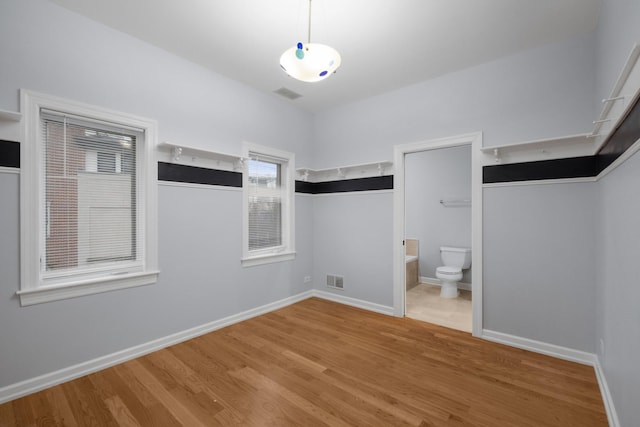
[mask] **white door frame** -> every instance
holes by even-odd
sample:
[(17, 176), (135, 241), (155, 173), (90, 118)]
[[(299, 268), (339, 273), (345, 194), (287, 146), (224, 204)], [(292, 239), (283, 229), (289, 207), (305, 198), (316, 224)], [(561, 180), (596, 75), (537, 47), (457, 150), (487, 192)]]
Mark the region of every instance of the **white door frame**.
[(402, 318), (405, 314), (405, 250), (403, 243), (405, 236), (405, 158), (406, 154), (442, 148), (470, 145), (472, 152), (472, 264), (472, 335), (478, 337), (482, 336), (482, 162), (480, 149), (482, 145), (482, 132), (466, 134), (450, 137), (404, 144), (394, 145), (394, 210), (393, 251), (394, 263), (393, 284), (394, 292), (393, 303), (394, 315)]

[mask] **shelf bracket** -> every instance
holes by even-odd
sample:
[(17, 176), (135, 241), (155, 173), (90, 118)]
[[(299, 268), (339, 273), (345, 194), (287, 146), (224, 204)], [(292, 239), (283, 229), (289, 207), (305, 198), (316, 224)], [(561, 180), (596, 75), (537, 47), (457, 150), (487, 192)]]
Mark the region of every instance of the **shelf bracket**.
[(241, 172), (245, 170), (244, 169), (246, 159), (241, 157), (235, 162), (234, 167), (234, 169)]
[(499, 163), (501, 161), (499, 149), (497, 148), (496, 147), (493, 151), (494, 159), (496, 163)]
[(625, 96), (619, 96), (615, 97), (602, 99), (602, 103), (607, 103), (625, 99)]
[(182, 148), (177, 146), (172, 149), (172, 151), (173, 161), (177, 161), (180, 160), (182, 153)]

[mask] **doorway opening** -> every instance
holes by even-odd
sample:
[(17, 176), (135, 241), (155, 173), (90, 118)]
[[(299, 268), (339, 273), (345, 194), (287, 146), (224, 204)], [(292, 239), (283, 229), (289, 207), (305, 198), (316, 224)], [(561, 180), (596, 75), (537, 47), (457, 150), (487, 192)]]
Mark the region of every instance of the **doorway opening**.
[[(464, 146), (470, 148), (471, 153), (471, 191), (470, 196), (456, 195), (441, 198), (442, 202), (452, 205), (468, 203), (467, 209), (471, 209), (471, 245), (471, 273), (467, 277), (467, 281), (471, 281), (470, 289), (473, 296), (471, 304), (471, 331), (474, 336), (480, 336), (482, 331), (482, 171), (480, 155), (480, 149), (482, 145), (482, 133), (476, 133), (406, 144), (396, 145), (394, 149), (394, 240), (393, 244), (394, 262), (394, 315), (404, 317), (407, 313), (407, 275), (416, 275), (407, 263), (409, 251), (414, 253), (416, 246), (427, 247), (426, 242), (421, 245), (407, 234), (407, 217), (416, 213), (407, 213), (407, 162), (410, 166), (412, 161), (407, 161), (407, 155), (438, 150), (442, 153), (442, 149), (459, 147), (464, 150)], [(409, 281), (416, 280), (409, 276)]]

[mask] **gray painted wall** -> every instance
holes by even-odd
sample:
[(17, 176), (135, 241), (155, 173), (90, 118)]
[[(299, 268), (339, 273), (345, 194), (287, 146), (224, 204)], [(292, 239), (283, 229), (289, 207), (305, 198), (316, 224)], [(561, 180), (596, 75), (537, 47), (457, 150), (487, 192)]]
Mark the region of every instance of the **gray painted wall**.
[[(485, 146), (587, 132), (600, 109), (599, 99), (608, 95), (634, 42), (640, 40), (640, 3), (634, 0), (604, 0), (598, 30), (593, 34), (536, 49), (312, 116), (271, 96), (265, 95), (61, 8), (45, 0), (7, 0), (0, 3), (0, 109), (18, 110), (18, 88), (25, 88), (157, 119), (161, 139), (238, 153), (243, 139), (295, 152), (297, 164), (318, 168), (392, 159), (392, 145), (483, 130)], [(18, 175), (0, 173), (0, 348), (0, 387), (123, 349), (303, 291), (302, 277), (313, 273), (314, 287), (323, 290), (325, 273), (344, 274), (346, 290), (341, 294), (385, 305), (392, 305), (391, 265), (392, 195), (388, 192), (352, 195), (296, 196), (297, 261), (240, 270), (240, 192), (227, 190), (160, 186), (159, 204), (161, 280), (157, 285), (21, 308), (15, 296), (19, 281)], [(639, 370), (630, 358), (638, 352), (638, 310), (629, 304), (637, 299), (637, 282), (638, 236), (632, 230), (640, 209), (637, 196), (627, 190), (638, 182), (638, 155), (597, 184), (556, 184), (543, 187), (509, 187), (485, 189), (485, 324), (492, 330), (589, 351), (601, 337), (605, 340), (603, 366), (623, 426), (638, 424)], [(520, 267), (510, 275), (502, 275), (505, 255)], [(17, 135), (16, 125), (0, 123), (0, 135)], [(520, 238), (515, 240), (504, 231), (511, 230)]]
[[(442, 265), (439, 247), (446, 246), (471, 247), (471, 206), (446, 207), (439, 201), (443, 199), (471, 199), (471, 146), (461, 146), (406, 154), (405, 159), (405, 196), (406, 238), (419, 238), (419, 276), (436, 278), (436, 268)], [(464, 271), (463, 282), (471, 283), (471, 269)]]
[[(19, 287), (19, 176), (0, 172), (0, 344), (0, 388), (137, 345), (300, 293), (311, 288), (302, 278), (312, 274), (312, 198), (296, 195), (296, 261), (242, 269), (240, 266), (242, 230), (241, 221), (241, 191), (215, 188), (191, 188), (160, 185), (158, 210), (160, 279), (156, 285), (118, 291), (21, 308), (15, 294)], [(265, 95), (128, 36), (105, 27), (43, 0), (8, 0), (0, 3), (0, 108), (18, 111), (18, 89), (23, 88), (156, 119), (159, 124), (159, 142), (168, 140), (238, 154), (243, 140), (295, 152), (298, 163), (310, 163), (312, 117), (273, 96)], [(15, 125), (0, 129), (1, 135), (15, 134)]]
[(595, 304), (595, 238), (593, 231), (596, 225), (594, 210), (595, 196), (593, 183), (576, 183), (570, 184), (534, 185), (487, 188), (483, 190), (484, 205), (483, 214), (483, 262), (484, 328), (535, 340), (590, 352), (594, 352)]
[[(598, 183), (597, 271), (597, 344), (604, 340), (604, 353), (600, 353), (601, 362), (621, 425), (625, 427), (640, 425), (640, 408), (638, 404), (640, 393), (640, 367), (634, 362), (640, 352), (640, 313), (637, 302), (640, 296), (638, 262), (640, 258), (640, 234), (636, 223), (640, 215), (640, 203), (637, 186), (640, 181), (640, 158), (636, 153), (633, 157)], [(601, 108), (600, 99), (607, 98), (634, 44), (640, 42), (640, 2), (633, 0), (604, 0), (597, 30), (597, 82), (595, 102)]]
[(594, 99), (598, 113), (602, 107), (601, 100), (609, 96), (626, 60), (634, 45), (640, 42), (640, 27), (637, 22), (640, 16), (640, 3), (636, 0), (603, 0), (599, 18), (595, 41), (597, 57), (596, 91)]
[[(394, 145), (483, 130), (485, 146), (588, 132), (595, 114), (592, 99), (595, 80), (593, 34), (522, 53), (373, 98), (317, 114), (315, 120), (314, 163), (317, 168), (366, 162), (392, 158)], [(564, 276), (567, 280), (559, 298), (565, 305), (552, 301), (559, 296), (555, 289), (551, 292), (549, 283), (539, 288), (517, 287), (508, 305), (502, 304), (504, 288), (510, 283), (492, 281), (484, 284), (485, 321), (492, 330), (584, 350), (593, 350), (594, 326), (593, 314), (595, 290), (587, 268), (584, 273)], [(378, 213), (392, 211), (392, 199), (363, 195), (358, 199), (371, 198), (366, 211), (354, 206), (356, 214), (344, 213), (359, 221), (357, 228), (335, 227), (334, 221), (321, 221), (325, 212), (341, 212), (342, 199), (328, 198), (322, 201), (323, 212), (317, 210), (314, 225), (314, 269), (339, 274), (344, 265), (371, 266), (367, 269), (353, 270), (352, 282), (375, 269), (378, 278), (354, 294), (344, 294), (392, 306), (392, 247), (375, 246), (375, 250), (349, 252), (347, 261), (336, 255), (319, 258), (336, 250), (335, 242), (369, 241), (374, 230), (387, 234), (390, 243), (393, 219)], [(543, 251), (529, 253), (518, 274), (523, 277), (541, 277), (540, 266), (552, 259), (558, 266), (578, 260), (594, 260), (591, 247), (577, 247), (573, 253), (566, 253), (559, 247), (550, 246)], [(484, 258), (499, 261), (511, 243), (499, 220), (484, 228), (485, 238), (496, 243), (485, 249)], [(499, 206), (505, 209), (517, 208), (511, 199), (512, 191), (508, 189), (494, 189), (485, 204), (489, 210)], [(518, 225), (533, 234), (547, 235), (546, 225), (527, 214)], [(566, 209), (579, 215), (589, 199), (586, 194), (578, 200), (568, 199)], [(552, 191), (535, 193), (537, 204), (554, 206), (556, 194)], [(529, 295), (549, 307), (545, 310), (531, 310)], [(583, 292), (577, 305), (566, 296), (573, 292)], [(314, 287), (324, 290), (324, 284), (314, 272)], [(530, 312), (531, 326), (520, 317), (521, 312)], [(585, 227), (595, 225), (587, 221), (579, 223)], [(534, 325), (555, 325), (536, 329)], [(499, 213), (496, 220), (509, 215)], [(592, 228), (584, 228), (583, 233), (589, 233)]]
[(392, 145), (427, 140), (472, 132), (483, 131), (484, 146), (488, 146), (589, 132), (596, 113), (593, 104), (593, 88), (595, 84), (595, 67), (594, 34), (585, 36), (546, 46), (450, 74), (382, 95), (316, 114), (314, 121), (313, 163), (316, 169), (393, 159)]
[[(389, 191), (382, 192), (350, 193), (314, 196), (313, 246), (314, 262), (314, 287), (320, 290), (391, 307), (393, 298), (392, 255), (393, 194)], [(344, 290), (336, 290), (326, 287), (326, 274), (344, 275)]]
[(640, 178), (640, 154), (636, 153), (633, 157), (597, 183), (599, 200), (597, 213), (598, 225), (597, 253), (598, 339), (603, 341), (604, 347), (599, 354), (622, 426), (631, 426), (638, 425), (640, 421), (640, 408), (637, 403), (640, 392), (640, 369), (637, 362), (640, 351), (640, 311), (638, 304), (640, 297), (640, 270), (638, 262), (640, 258), (640, 229), (637, 222), (640, 217), (640, 194), (637, 189)]

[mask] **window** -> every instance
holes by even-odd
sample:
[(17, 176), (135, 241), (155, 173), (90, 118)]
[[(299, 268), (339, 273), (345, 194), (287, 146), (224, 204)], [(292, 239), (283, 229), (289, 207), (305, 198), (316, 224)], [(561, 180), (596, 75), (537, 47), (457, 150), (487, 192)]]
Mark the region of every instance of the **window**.
[(245, 144), (244, 148), (245, 166), (243, 177), (243, 219), (244, 225), (243, 266), (249, 266), (288, 260), (295, 258), (294, 241), (294, 217), (293, 186), (294, 155), (290, 153), (272, 149), (252, 144)]
[(23, 162), (21, 173), (21, 288), (19, 294), (22, 306), (154, 283), (157, 279), (156, 222), (156, 165), (153, 153), (155, 145), (155, 122), (22, 90), (23, 121), (25, 139), (21, 145)]

